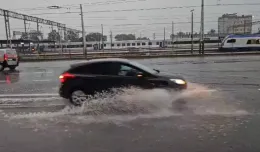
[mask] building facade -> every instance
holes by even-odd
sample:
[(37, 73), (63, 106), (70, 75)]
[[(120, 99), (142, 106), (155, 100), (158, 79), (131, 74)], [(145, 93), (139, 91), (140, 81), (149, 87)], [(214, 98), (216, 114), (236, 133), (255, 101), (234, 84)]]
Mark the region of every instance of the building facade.
[(243, 15), (239, 16), (236, 14), (225, 14), (218, 18), (218, 30), (220, 35), (235, 34), (251, 34), (252, 32), (252, 20), (253, 16), (251, 15)]

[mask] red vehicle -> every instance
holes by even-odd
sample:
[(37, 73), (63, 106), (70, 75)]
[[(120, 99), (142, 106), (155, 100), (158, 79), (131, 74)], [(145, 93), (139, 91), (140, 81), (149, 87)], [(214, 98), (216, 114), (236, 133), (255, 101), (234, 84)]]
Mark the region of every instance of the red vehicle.
[(0, 71), (2, 71), (7, 67), (12, 70), (14, 70), (18, 65), (19, 67), (19, 60), (18, 55), (15, 49), (0, 49)]

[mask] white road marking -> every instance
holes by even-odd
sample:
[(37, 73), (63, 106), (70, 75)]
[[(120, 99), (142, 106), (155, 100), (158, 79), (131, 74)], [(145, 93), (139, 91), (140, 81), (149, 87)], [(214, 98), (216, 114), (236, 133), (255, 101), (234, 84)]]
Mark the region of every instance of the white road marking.
[(0, 109), (5, 109), (20, 108), (43, 108), (56, 107), (60, 107), (65, 105), (63, 104), (50, 105), (42, 106), (35, 106), (31, 105), (33, 106), (27, 105), (22, 105), (16, 104), (18, 105), (11, 104), (13, 105), (2, 105), (4, 106), (0, 105)]
[(207, 89), (203, 90), (198, 90), (198, 92), (217, 92), (219, 90), (211, 89)]
[(260, 89), (258, 89), (259, 90), (260, 92)]
[(215, 92), (219, 90), (211, 89), (209, 90), (201, 90), (204, 92)]
[[(37, 74), (50, 73), (54, 73), (52, 72), (31, 72)], [(29, 71), (28, 73), (30, 73)]]
[(6, 97), (4, 98), (11, 97), (51, 97), (49, 96), (53, 97), (56, 97), (60, 95), (56, 93), (54, 94), (49, 93), (47, 94), (2, 94), (1, 93), (0, 98)]
[(48, 82), (52, 80), (50, 80), (46, 79), (48, 80), (32, 80), (35, 82)]
[(20, 106), (22, 104), (9, 103), (11, 104), (0, 104), (0, 107), (4, 107), (9, 106), (7, 107), (16, 106)]

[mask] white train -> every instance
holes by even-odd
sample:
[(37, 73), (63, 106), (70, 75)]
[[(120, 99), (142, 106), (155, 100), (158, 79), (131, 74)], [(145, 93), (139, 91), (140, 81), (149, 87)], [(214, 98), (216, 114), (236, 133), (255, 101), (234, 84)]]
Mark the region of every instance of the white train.
[[(177, 40), (173, 42), (170, 40), (139, 40), (119, 41), (115, 41), (111, 43), (112, 42), (104, 42), (104, 45), (102, 45), (102, 42), (87, 42), (87, 50), (89, 51), (96, 50), (94, 51), (102, 50), (103, 47), (106, 50), (132, 50), (147, 49), (151, 49), (170, 48), (172, 47), (177, 48), (187, 48), (187, 49), (191, 47), (191, 40), (189, 39), (180, 39), (182, 40)], [(44, 51), (45, 50), (46, 51), (61, 50), (59, 49), (74, 51), (78, 50), (82, 50), (83, 46), (82, 42), (69, 42), (71, 43), (51, 44), (45, 45)], [(218, 48), (220, 44), (220, 40), (216, 38), (212, 38), (207, 40), (206, 39), (205, 46), (211, 47), (214, 46)], [(199, 39), (194, 39), (194, 48), (199, 47)]]
[(248, 35), (229, 35), (224, 38), (219, 49), (221, 51), (257, 51), (259, 50), (260, 52), (260, 34), (250, 34)]
[[(190, 49), (191, 47), (191, 39), (189, 38), (185, 38), (187, 39), (183, 39), (175, 40), (173, 43), (172, 40), (140, 40), (118, 41), (113, 41), (112, 43), (107, 41), (103, 42), (104, 45), (102, 45), (102, 42), (87, 42), (86, 44), (88, 52), (89, 51), (101, 51), (102, 49), (107, 50), (127, 50), (132, 51), (136, 50), (136, 51), (144, 49), (153, 49), (170, 48), (174, 47), (175, 48), (186, 49)], [(65, 51), (78, 52), (83, 50), (83, 46), (82, 42), (67, 42), (65, 43), (43, 43), (39, 44), (39, 47), (43, 49), (40, 49), (47, 52), (58, 51)], [(205, 47), (218, 48), (220, 44), (220, 40), (217, 38), (209, 38), (205, 40)], [(193, 44), (194, 44), (194, 48), (198, 48), (199, 46), (199, 39), (195, 37)], [(32, 48), (36, 48), (38, 44), (31, 44), (30, 47)], [(24, 44), (25, 49), (29, 49), (29, 45)]]

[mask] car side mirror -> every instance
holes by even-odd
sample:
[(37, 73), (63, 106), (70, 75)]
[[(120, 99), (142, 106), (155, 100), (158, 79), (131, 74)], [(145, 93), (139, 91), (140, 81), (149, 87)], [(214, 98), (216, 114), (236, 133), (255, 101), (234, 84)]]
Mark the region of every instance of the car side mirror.
[(160, 73), (160, 71), (156, 69), (152, 69), (155, 71), (159, 73)]

